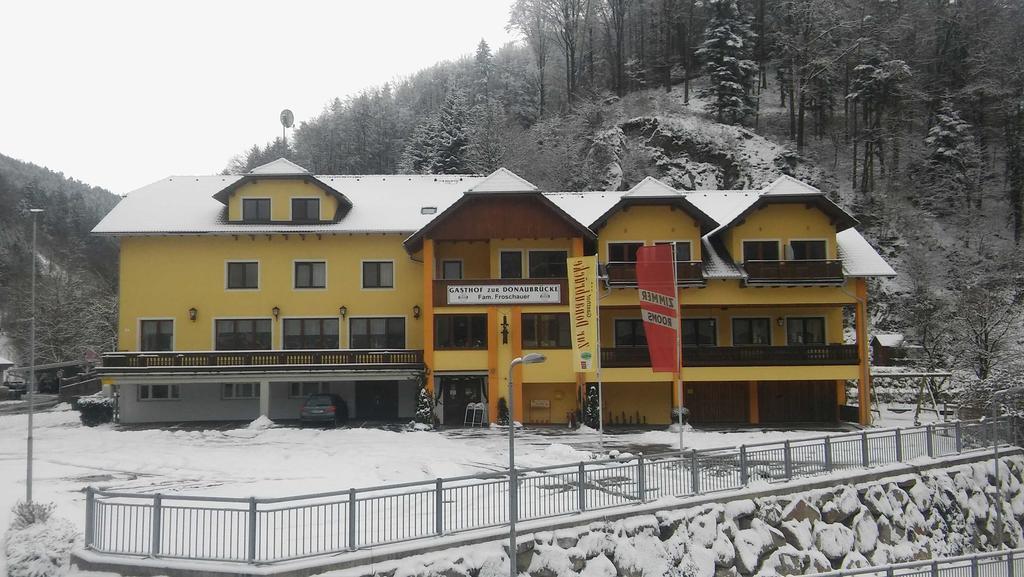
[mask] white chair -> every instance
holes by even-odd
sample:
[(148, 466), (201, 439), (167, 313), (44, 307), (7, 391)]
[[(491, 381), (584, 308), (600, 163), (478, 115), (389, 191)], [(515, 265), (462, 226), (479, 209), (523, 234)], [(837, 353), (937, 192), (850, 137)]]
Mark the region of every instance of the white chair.
[(464, 426), (484, 426), (487, 420), (487, 404), (482, 402), (480, 403), (471, 403), (467, 404), (464, 420)]

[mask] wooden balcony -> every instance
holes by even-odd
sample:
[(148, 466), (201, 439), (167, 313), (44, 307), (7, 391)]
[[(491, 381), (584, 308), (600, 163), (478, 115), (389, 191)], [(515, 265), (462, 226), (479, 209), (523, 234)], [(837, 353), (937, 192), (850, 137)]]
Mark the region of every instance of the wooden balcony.
[[(780, 346), (693, 347), (683, 347), (683, 365), (693, 367), (744, 366), (796, 366), (819, 365), (856, 365), (859, 361), (856, 345), (832, 345)], [(650, 361), (647, 347), (602, 348), (601, 356), (602, 368), (641, 367), (650, 367)]]
[[(612, 261), (605, 264), (609, 285), (616, 287), (629, 287), (637, 285), (636, 262), (624, 261)], [(676, 263), (677, 286), (703, 286), (705, 282), (701, 261), (681, 261)]]
[(160, 372), (189, 372), (193, 371), (214, 372), (221, 370), (236, 372), (257, 372), (272, 371), (342, 369), (423, 368), (423, 350), (367, 350), (347, 349), (342, 350), (270, 350), (218, 351), (118, 352), (103, 353), (100, 374)]
[(747, 274), (746, 285), (751, 286), (796, 285), (831, 285), (842, 284), (844, 280), (842, 261), (838, 260), (789, 260), (785, 261), (748, 261), (742, 264)]

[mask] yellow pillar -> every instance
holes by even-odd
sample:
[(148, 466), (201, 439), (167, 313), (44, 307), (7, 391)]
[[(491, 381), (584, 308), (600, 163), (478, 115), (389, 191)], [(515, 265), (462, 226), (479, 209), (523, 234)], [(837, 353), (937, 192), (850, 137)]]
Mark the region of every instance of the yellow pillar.
[(867, 280), (859, 277), (856, 281), (856, 295), (857, 299), (855, 316), (856, 322), (856, 333), (859, 362), (858, 398), (859, 404), (859, 421), (861, 425), (869, 425), (871, 421), (870, 394), (871, 385), (869, 367), (867, 327)]
[(748, 381), (748, 388), (749, 410), (749, 423), (755, 425), (760, 423), (759, 416), (759, 406), (758, 385), (758, 381)]
[[(522, 357), (522, 340), (521, 335), (522, 319), (521, 317), (522, 311), (521, 307), (514, 307), (511, 309), (510, 322), (511, 359)], [(522, 373), (523, 371), (522, 364), (514, 370), (513, 381), (515, 401), (513, 420), (523, 423), (524, 408), (523, 381)]]
[(488, 378), (487, 382), (488, 392), (489, 417), (493, 422), (497, 422), (498, 410), (498, 397), (504, 397), (505, 393), (502, 388), (503, 379), (498, 367), (498, 357), (500, 341), (500, 331), (498, 319), (499, 315), (497, 308), (489, 307), (487, 313), (487, 336), (488, 358)]
[(423, 264), (422, 268), (423, 298), (421, 321), (423, 334), (423, 361), (426, 367), (427, 378), (426, 387), (433, 395), (433, 380), (432, 370), (434, 354), (434, 312), (433, 285), (435, 264), (434, 263), (434, 243), (432, 239), (425, 239), (423, 243)]

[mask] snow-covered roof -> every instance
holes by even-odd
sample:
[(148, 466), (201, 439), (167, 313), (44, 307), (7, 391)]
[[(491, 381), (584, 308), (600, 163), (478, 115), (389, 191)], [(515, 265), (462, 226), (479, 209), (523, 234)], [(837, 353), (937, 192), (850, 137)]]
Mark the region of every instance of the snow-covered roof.
[[(101, 235), (205, 234), (418, 232), (468, 193), (537, 193), (537, 187), (502, 167), (487, 177), (476, 175), (313, 175), (291, 162), (280, 158), (243, 175), (171, 176), (129, 193), (92, 231)], [(716, 236), (766, 196), (784, 199), (806, 196), (828, 204), (829, 210), (842, 211), (817, 189), (785, 175), (760, 190), (696, 191), (683, 193), (649, 176), (625, 193), (604, 191), (572, 192), (545, 192), (541, 194), (582, 228), (591, 228), (621, 202), (658, 202), (650, 199), (676, 199), (704, 213), (705, 225), (713, 228), (702, 240), (706, 278), (744, 278), (745, 274)], [(256, 175), (269, 176), (293, 175), (312, 180), (351, 201), (351, 209), (335, 222), (305, 223), (228, 223), (225, 205), (214, 196)], [(895, 276), (895, 271), (854, 228), (837, 233), (838, 252), (847, 277)]]
[(261, 175), (307, 175), (311, 174), (308, 170), (284, 158), (280, 158), (273, 161), (256, 167), (250, 170), (248, 174)]
[(413, 232), (423, 227), (439, 213), (460, 198), (467, 189), (484, 179), (479, 176), (405, 175), (315, 176), (317, 180), (343, 193), (352, 203), (352, 209), (338, 222), (302, 224), (282, 223), (257, 224), (231, 223), (226, 222), (226, 207), (212, 196), (241, 178), (237, 175), (219, 176), (171, 176), (129, 193), (92, 231), (96, 233), (110, 235), (138, 235), (172, 233), (209, 234), (296, 233)]
[(889, 277), (896, 277), (896, 272), (877, 252), (856, 229), (851, 228), (837, 233), (838, 256), (843, 261), (844, 275), (852, 277), (870, 277), (874, 276)]
[(904, 335), (899, 333), (877, 333), (872, 336), (873, 338), (878, 341), (881, 346), (893, 348), (902, 346), (905, 340)]
[(468, 192), (478, 193), (489, 192), (534, 192), (538, 190), (536, 186), (509, 170), (502, 167), (496, 170), (481, 181), (470, 188)]
[(0, 357), (0, 367), (9, 366), (13, 366), (15, 363), (12, 361), (3, 357)]

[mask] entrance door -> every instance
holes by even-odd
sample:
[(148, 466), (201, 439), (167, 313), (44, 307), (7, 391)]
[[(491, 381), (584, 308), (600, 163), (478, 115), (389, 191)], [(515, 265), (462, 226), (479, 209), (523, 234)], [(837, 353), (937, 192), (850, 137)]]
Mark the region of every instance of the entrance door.
[(747, 382), (724, 382), (692, 382), (684, 383), (685, 391), (685, 407), (690, 410), (689, 420), (695, 424), (729, 424), (748, 423), (749, 399), (748, 401), (749, 387)]
[(369, 421), (392, 421), (398, 419), (398, 381), (361, 381), (356, 383), (356, 418)]
[(758, 385), (758, 400), (761, 423), (809, 423), (832, 422), (836, 421), (836, 381), (760, 381)]
[(482, 394), (484, 383), (484, 376), (442, 376), (440, 385), (443, 397), (443, 423), (447, 425), (463, 425), (465, 418), (466, 407), (470, 403), (475, 403), (484, 401)]

